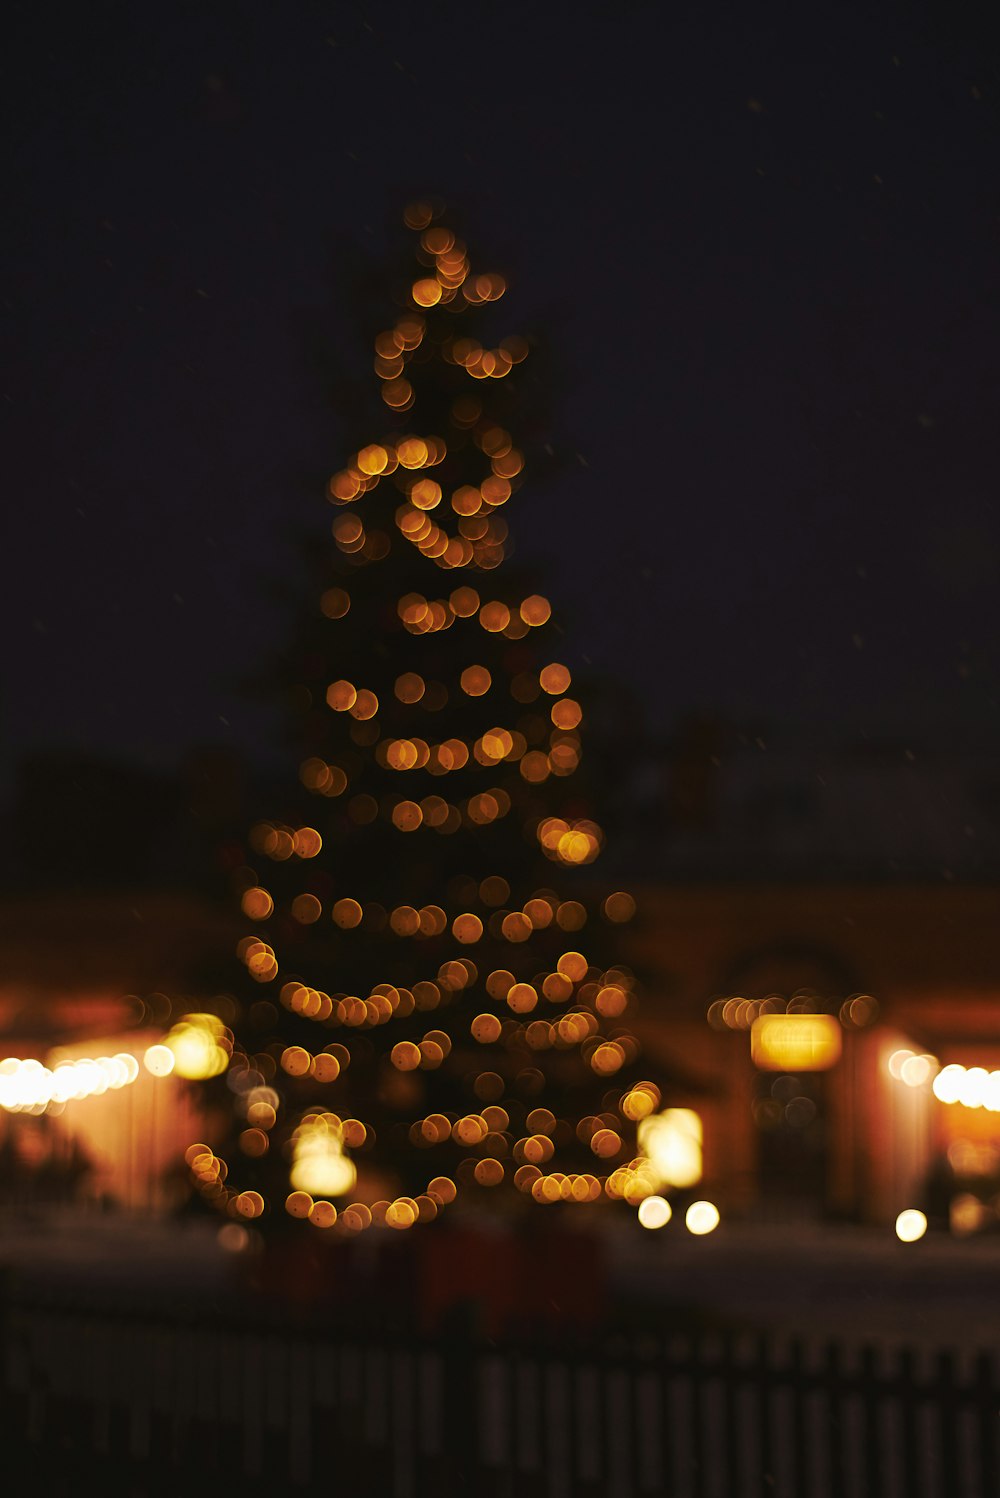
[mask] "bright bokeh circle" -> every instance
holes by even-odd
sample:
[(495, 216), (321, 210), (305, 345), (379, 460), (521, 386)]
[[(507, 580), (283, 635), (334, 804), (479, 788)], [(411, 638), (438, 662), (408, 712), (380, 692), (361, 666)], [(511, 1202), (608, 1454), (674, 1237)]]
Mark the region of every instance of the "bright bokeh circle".
[(718, 1226), (720, 1219), (719, 1211), (713, 1203), (704, 1200), (694, 1202), (688, 1207), (685, 1218), (686, 1227), (692, 1234), (700, 1236), (710, 1233)]
[(923, 1237), (927, 1230), (927, 1220), (925, 1214), (917, 1209), (906, 1209), (897, 1216), (895, 1224), (895, 1232), (901, 1242), (914, 1242)]
[(672, 1209), (668, 1201), (660, 1196), (652, 1195), (643, 1199), (639, 1206), (637, 1215), (639, 1223), (645, 1228), (652, 1230), (665, 1226), (670, 1220), (672, 1216)]

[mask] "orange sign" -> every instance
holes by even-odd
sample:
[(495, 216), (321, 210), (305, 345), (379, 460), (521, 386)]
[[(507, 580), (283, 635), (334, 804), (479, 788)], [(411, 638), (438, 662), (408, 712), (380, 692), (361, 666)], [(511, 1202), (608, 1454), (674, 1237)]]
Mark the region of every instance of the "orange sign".
[(830, 1014), (766, 1014), (757, 1018), (751, 1028), (751, 1056), (755, 1065), (761, 1070), (789, 1072), (823, 1071), (833, 1067), (840, 1058), (842, 1047), (842, 1031), (837, 1019)]

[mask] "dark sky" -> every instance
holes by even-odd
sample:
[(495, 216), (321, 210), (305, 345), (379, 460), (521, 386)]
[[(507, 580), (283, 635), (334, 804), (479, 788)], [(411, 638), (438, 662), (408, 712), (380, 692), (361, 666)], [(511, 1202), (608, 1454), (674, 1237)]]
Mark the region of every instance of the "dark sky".
[(258, 569), (293, 573), (289, 529), (329, 525), (318, 475), (341, 465), (349, 438), (305, 368), (299, 330), (316, 308), (364, 379), (371, 379), (369, 345), (358, 341), (337, 250), (354, 242), (378, 259), (408, 198), (431, 191), (445, 197), (478, 265), (507, 273), (509, 331), (545, 327), (560, 384), (554, 442), (567, 461), (557, 483), (522, 489), (509, 518), (521, 552), (549, 567), (550, 591), (571, 622), (566, 653), (635, 682), (664, 730), (695, 705), (823, 738), (886, 733), (956, 748), (1000, 748), (997, 467), (1000, 82), (995, 22), (969, 6), (542, 4), (47, 5), (20, 2), (7, 36), (8, 164), (2, 280), (6, 406), (4, 777), (20, 754), (46, 744), (168, 765), (192, 743), (220, 740), (263, 753), (270, 721), (240, 699), (236, 683), (281, 624), (259, 597)]

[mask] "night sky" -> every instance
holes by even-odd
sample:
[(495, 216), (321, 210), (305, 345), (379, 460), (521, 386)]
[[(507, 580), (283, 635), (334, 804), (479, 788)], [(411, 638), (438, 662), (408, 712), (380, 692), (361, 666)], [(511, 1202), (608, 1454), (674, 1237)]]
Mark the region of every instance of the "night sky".
[(631, 681), (662, 732), (695, 707), (833, 743), (861, 734), (988, 752), (1000, 747), (997, 466), (1000, 82), (995, 21), (965, 6), (534, 4), (47, 5), (21, 2), (6, 38), (7, 171), (2, 283), (7, 441), (3, 774), (42, 745), (169, 767), (193, 744), (224, 741), (255, 757), (271, 753), (272, 720), (241, 698), (238, 683), (281, 629), (281, 615), (262, 601), (260, 571), (296, 576), (291, 533), (330, 525), (321, 483), (357, 439), (327, 402), (303, 354), (302, 327), (320, 318), (361, 380), (372, 381), (369, 326), (361, 338), (343, 265), (352, 246), (377, 261), (402, 239), (401, 207), (420, 193), (443, 196), (478, 268), (506, 274), (508, 330), (544, 332), (557, 385), (552, 440), (563, 467), (550, 485), (525, 484), (508, 516), (520, 555), (540, 563), (568, 629), (566, 658)]

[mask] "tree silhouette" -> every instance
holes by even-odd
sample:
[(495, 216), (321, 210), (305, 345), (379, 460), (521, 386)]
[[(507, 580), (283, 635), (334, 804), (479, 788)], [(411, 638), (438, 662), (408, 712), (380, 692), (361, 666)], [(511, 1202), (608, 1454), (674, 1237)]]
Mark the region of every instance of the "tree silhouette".
[(215, 1087), (233, 1103), (230, 1138), (188, 1150), (190, 1170), (201, 1196), (229, 1214), (268, 1227), (302, 1218), (341, 1237), (381, 1224), (401, 1229), (462, 1209), (514, 1214), (624, 1198), (634, 1204), (654, 1189), (635, 1144), (635, 1125), (659, 1104), (658, 1088), (640, 1077), (638, 1044), (626, 1025), (634, 977), (615, 961), (616, 928), (635, 912), (629, 894), (599, 887), (592, 874), (604, 837), (591, 802), (581, 736), (582, 713), (548, 600), (512, 553), (506, 514), (521, 489), (526, 459), (518, 430), (531, 430), (530, 344), (498, 322), (504, 278), (472, 270), (465, 247), (430, 204), (416, 203), (404, 215), (417, 240), (417, 267), (398, 288), (396, 318), (375, 340), (374, 365), (385, 413), (382, 430), (329, 479), (333, 544), (305, 550), (315, 596), (302, 608), (270, 679), (286, 688), (302, 762), (280, 805), (252, 829), (239, 885), (249, 930), (238, 946), (243, 975), (224, 1032), (205, 1021), (210, 1044), (232, 1055)]

